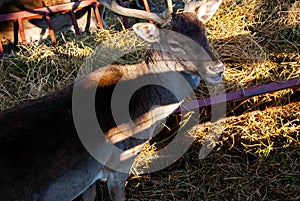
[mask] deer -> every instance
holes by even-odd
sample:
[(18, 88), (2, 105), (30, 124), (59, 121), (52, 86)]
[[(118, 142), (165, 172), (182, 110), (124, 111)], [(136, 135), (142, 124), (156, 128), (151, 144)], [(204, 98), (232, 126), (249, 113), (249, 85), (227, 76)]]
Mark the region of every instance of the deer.
[[(214, 14), (222, 2), (221, 0), (194, 1), (186, 1), (183, 12), (174, 14), (171, 0), (167, 0), (167, 10), (162, 13), (154, 13), (121, 7), (114, 1), (100, 1), (107, 8), (118, 14), (154, 21), (157, 25), (150, 23), (138, 23), (133, 25), (133, 30), (138, 36), (152, 44), (145, 60), (139, 63), (122, 65), (112, 64), (96, 69), (90, 73), (80, 77), (66, 87), (41, 97), (4, 110), (0, 112), (0, 199), (8, 201), (70, 201), (83, 194), (84, 201), (90, 201), (95, 199), (94, 183), (99, 180), (106, 180), (108, 188), (110, 199), (114, 201), (125, 200), (125, 183), (135, 159), (152, 136), (157, 125), (175, 110), (182, 102), (199, 84), (202, 79), (209, 83), (215, 84), (222, 81), (225, 68), (224, 64), (217, 58), (210, 48), (204, 25)], [(111, 106), (113, 97), (121, 98), (126, 95), (126, 90), (138, 84), (144, 84), (132, 94), (128, 103), (117, 102), (116, 106), (119, 112), (115, 116)], [(93, 141), (87, 141), (91, 147), (86, 146), (83, 138), (92, 134), (97, 134)], [(90, 119), (90, 111), (96, 113), (91, 116), (96, 119)], [(122, 113), (128, 109), (129, 117)], [(117, 90), (125, 93), (116, 94)], [(92, 98), (88, 98), (91, 92)]]

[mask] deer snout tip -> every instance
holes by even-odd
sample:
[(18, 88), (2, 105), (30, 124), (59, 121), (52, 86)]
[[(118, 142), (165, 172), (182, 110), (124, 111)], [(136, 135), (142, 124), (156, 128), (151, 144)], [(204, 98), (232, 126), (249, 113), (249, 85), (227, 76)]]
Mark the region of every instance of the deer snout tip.
[(223, 78), (223, 73), (225, 70), (225, 65), (222, 63), (218, 63), (218, 64), (210, 66), (209, 68), (208, 66), (208, 71), (206, 76), (204, 77), (206, 81), (212, 84), (220, 83)]
[(209, 67), (209, 70), (213, 72), (214, 73), (221, 73), (222, 74), (225, 70), (225, 65), (223, 63), (219, 63), (219, 64)]

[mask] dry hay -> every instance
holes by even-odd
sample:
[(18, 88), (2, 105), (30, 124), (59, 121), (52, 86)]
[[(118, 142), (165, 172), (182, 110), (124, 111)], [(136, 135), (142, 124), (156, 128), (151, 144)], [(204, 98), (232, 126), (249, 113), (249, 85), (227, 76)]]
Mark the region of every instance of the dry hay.
[[(204, 159), (197, 158), (202, 144), (207, 138), (208, 132), (214, 124), (206, 123), (210, 113), (209, 109), (200, 110), (200, 122), (204, 122), (193, 129), (191, 135), (196, 139), (190, 150), (178, 161), (172, 166), (162, 171), (145, 176), (140, 179), (134, 177), (129, 183), (129, 191), (135, 189), (130, 195), (133, 200), (299, 200), (300, 184), (299, 170), (300, 166), (299, 158), (300, 144), (300, 106), (299, 92), (290, 89), (273, 93), (265, 94), (241, 101), (237, 101), (227, 104), (227, 118), (223, 121), (221, 135), (215, 146), (214, 151)], [(225, 88), (228, 92), (292, 78), (300, 77), (300, 1), (244, 0), (238, 1), (226, 0), (217, 14), (207, 26), (208, 35), (213, 49), (224, 62), (227, 67), (225, 75)], [(222, 93), (218, 87), (206, 86), (202, 84), (197, 91), (197, 95), (201, 97), (210, 96), (212, 92)], [(156, 157), (154, 148), (147, 151), (149, 155), (149, 161)], [(141, 156), (141, 161), (147, 161), (146, 156)]]
[[(265, 94), (245, 100), (232, 102), (227, 104), (227, 118), (223, 121), (221, 137), (215, 144), (214, 150), (204, 159), (199, 160), (198, 156), (201, 145), (206, 138), (210, 127), (215, 124), (208, 123), (210, 109), (201, 109), (200, 124), (191, 131), (190, 135), (195, 139), (189, 151), (170, 167), (155, 173), (143, 175), (139, 175), (137, 168), (133, 169), (133, 174), (129, 179), (127, 186), (127, 196), (129, 200), (299, 200), (300, 166), (299, 155), (300, 151), (299, 144), (300, 122), (299, 91), (290, 89), (273, 93)], [(285, 1), (259, 0), (225, 0), (217, 14), (207, 25), (209, 38), (213, 49), (226, 65), (227, 69), (225, 75), (225, 88), (227, 92), (300, 76), (300, 50), (300, 2), (291, 0)], [(94, 52), (94, 47), (101, 43), (116, 52), (129, 52), (132, 47), (144, 45), (141, 41), (134, 37), (131, 31), (124, 31), (120, 24), (120, 17), (108, 19), (115, 24), (111, 30), (99, 32), (93, 35), (83, 35), (75, 39), (72, 34), (59, 36), (57, 48), (44, 45), (23, 47), (20, 51), (4, 57), (0, 64), (0, 109), (4, 109), (29, 99), (35, 98), (60, 88), (71, 82), (75, 77), (79, 68), (86, 57)], [(150, 162), (157, 157), (156, 151), (161, 142), (156, 142), (147, 147), (137, 160), (136, 167)], [(201, 97), (210, 96), (212, 92), (220, 93), (218, 86), (207, 86), (203, 83), (197, 90), (197, 96)], [(118, 60), (119, 63), (135, 61), (145, 56), (144, 52), (140, 51), (125, 56)], [(99, 190), (98, 200), (108, 200), (107, 192), (101, 182), (97, 184), (102, 186)], [(176, 6), (183, 5), (179, 1)], [(123, 32), (112, 31), (116, 29)]]

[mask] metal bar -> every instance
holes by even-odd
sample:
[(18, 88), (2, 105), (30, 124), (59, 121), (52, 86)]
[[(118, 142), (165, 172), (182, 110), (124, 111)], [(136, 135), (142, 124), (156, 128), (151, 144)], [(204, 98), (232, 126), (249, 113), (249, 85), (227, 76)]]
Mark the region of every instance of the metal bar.
[(277, 91), (290, 88), (296, 88), (300, 87), (300, 77), (296, 78), (295, 78), (284, 81), (279, 82), (275, 82), (268, 84), (263, 85), (241, 90), (236, 91), (214, 96), (183, 102), (181, 106), (174, 111), (174, 113), (184, 112), (197, 109), (199, 108), (206, 107), (216, 104), (232, 101), (236, 100), (249, 98), (255, 96), (263, 94)]
[[(242, 114), (235, 116), (227, 116), (223, 118), (222, 117), (222, 121), (235, 121), (243, 116), (247, 115), (248, 116), (257, 115), (258, 113), (266, 111), (266, 112), (271, 111), (275, 111), (279, 109), (281, 109), (284, 107), (281, 105), (279, 106), (271, 106), (262, 110), (256, 110), (245, 113), (247, 114)], [(200, 124), (195, 125), (194, 129), (195, 128), (198, 128), (209, 127), (214, 124), (213, 123), (213, 122), (204, 120), (206, 121), (202, 122), (200, 122)], [(300, 102), (292, 102), (287, 104), (283, 106), (285, 107), (293, 107), (300, 106)], [(168, 123), (167, 125), (169, 126)], [(174, 116), (176, 116), (175, 114)]]
[(22, 18), (18, 18), (17, 21), (18, 21), (18, 25), (22, 41), (22, 44), (25, 45), (27, 44), (25, 35), (24, 28), (22, 20)]
[(71, 13), (71, 17), (72, 21), (75, 31), (76, 35), (80, 35), (80, 31), (79, 28), (75, 14), (73, 10), (71, 10), (70, 13)]
[[(122, 16), (122, 17), (124, 24), (125, 28), (127, 29), (131, 27), (130, 23), (129, 22), (127, 17), (126, 16)], [(124, 7), (124, 4), (122, 0), (117, 0), (117, 2), (119, 5)]]

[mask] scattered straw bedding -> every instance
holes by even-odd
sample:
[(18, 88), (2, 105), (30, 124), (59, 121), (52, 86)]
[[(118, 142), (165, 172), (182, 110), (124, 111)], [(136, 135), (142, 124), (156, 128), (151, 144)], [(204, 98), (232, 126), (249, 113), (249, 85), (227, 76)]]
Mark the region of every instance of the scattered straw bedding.
[[(208, 108), (200, 111), (200, 124), (193, 128), (189, 134), (194, 138), (194, 142), (188, 152), (171, 166), (161, 171), (147, 175), (139, 175), (136, 171), (130, 178), (127, 185), (127, 196), (129, 200), (300, 200), (300, 182), (300, 141), (299, 137), (300, 129), (300, 108), (299, 91), (289, 89), (227, 104), (227, 116), (224, 120), (221, 128), (222, 132), (219, 139), (215, 144), (215, 148), (205, 159), (199, 160), (198, 153), (210, 127), (215, 125), (208, 122), (210, 112)], [(291, 0), (283, 1), (261, 0), (225, 0), (217, 14), (207, 25), (207, 32), (213, 49), (226, 65), (227, 69), (225, 75), (225, 88), (227, 92), (300, 76), (300, 2)], [(59, 37), (57, 47), (51, 47), (45, 43), (38, 46), (23, 47), (21, 51), (5, 56), (0, 62), (0, 109), (4, 109), (29, 99), (35, 98), (60, 88), (73, 80), (84, 59), (94, 51), (94, 47), (100, 44), (123, 51), (128, 52), (134, 47), (146, 45), (130, 31), (112, 31), (121, 28), (115, 18), (110, 18), (111, 22), (117, 22), (109, 31), (99, 32), (93, 35), (83, 35), (74, 39), (73, 34), (66, 34)], [(156, 143), (148, 146), (138, 159), (136, 165), (137, 166), (156, 157)], [(209, 96), (208, 91), (218, 93), (222, 92), (218, 86), (206, 86), (202, 83), (196, 94), (200, 97)], [(138, 51), (121, 58), (119, 62), (139, 60), (145, 56), (145, 52)], [(108, 200), (107, 192), (103, 184), (99, 183), (98, 200)]]

